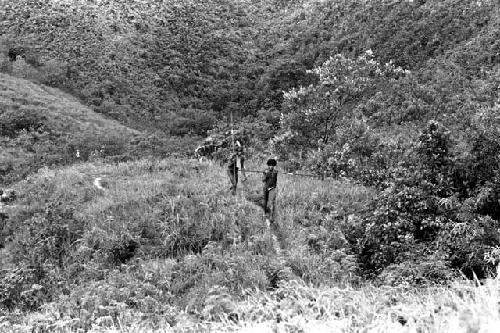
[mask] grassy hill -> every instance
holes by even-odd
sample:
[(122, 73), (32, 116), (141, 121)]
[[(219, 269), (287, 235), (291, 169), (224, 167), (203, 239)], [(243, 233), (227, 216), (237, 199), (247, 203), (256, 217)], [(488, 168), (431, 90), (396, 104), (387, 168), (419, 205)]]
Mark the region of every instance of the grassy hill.
[[(23, 129), (35, 128), (39, 127), (54, 132), (66, 132), (70, 133), (87, 132), (89, 136), (102, 136), (112, 133), (119, 136), (139, 134), (139, 132), (126, 127), (115, 121), (107, 119), (87, 107), (83, 106), (78, 99), (60, 90), (3, 74), (0, 74), (0, 84), (1, 90), (0, 101), (2, 109), (2, 135), (14, 135), (15, 131), (20, 129), (20, 125), (24, 125), (21, 120), (25, 118), (29, 126)], [(15, 124), (10, 124), (9, 119), (14, 119)]]
[[(58, 169), (42, 169), (27, 180), (14, 184), (13, 189), (19, 193), (16, 205), (7, 207), (9, 216), (3, 229), (2, 283), (8, 289), (2, 289), (0, 300), (4, 308), (34, 309), (43, 304), (74, 307), (83, 300), (82, 306), (92, 312), (101, 307), (123, 302), (135, 318), (135, 312), (176, 317), (176, 309), (187, 308), (192, 312), (202, 312), (205, 297), (212, 287), (219, 286), (233, 295), (239, 295), (248, 289), (275, 289), (280, 281), (292, 277), (318, 285), (328, 281), (344, 282), (357, 271), (354, 256), (343, 249), (345, 242), (339, 232), (328, 237), (337, 250), (325, 267), (324, 254), (309, 247), (307, 239), (312, 234), (318, 234), (320, 239), (327, 237), (325, 233), (311, 223), (323, 209), (343, 215), (361, 207), (370, 196), (370, 191), (351, 184), (311, 182), (305, 182), (283, 176), (280, 182), (280, 224), (272, 237), (264, 222), (262, 210), (255, 200), (260, 187), (260, 179), (251, 175), (237, 196), (230, 196), (225, 172), (216, 166), (179, 159), (160, 160), (146, 160), (117, 164), (86, 163)], [(104, 178), (106, 190), (100, 190), (92, 184), (97, 176)], [(27, 296), (34, 283), (42, 288), (34, 295)], [(94, 294), (100, 284), (105, 294)], [(302, 200), (303, 193), (309, 193), (309, 200)], [(23, 283), (14, 278), (23, 275)], [(91, 325), (90, 317), (82, 325)]]
[[(75, 163), (99, 158), (118, 159), (131, 159), (152, 154), (165, 154), (177, 151), (191, 151), (197, 137), (172, 140), (165, 139), (152, 133), (145, 134), (106, 117), (81, 104), (78, 99), (57, 89), (5, 74), (0, 74), (0, 186), (23, 178), (42, 167)], [(21, 59), (15, 65), (20, 66)]]

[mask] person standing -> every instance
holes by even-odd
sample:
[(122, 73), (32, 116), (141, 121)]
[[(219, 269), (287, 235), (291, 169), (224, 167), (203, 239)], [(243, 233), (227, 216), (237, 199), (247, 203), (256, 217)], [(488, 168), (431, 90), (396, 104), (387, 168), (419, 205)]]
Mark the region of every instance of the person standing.
[(236, 140), (237, 146), (236, 150), (237, 156), (238, 166), (241, 170), (241, 174), (243, 178), (243, 181), (246, 181), (247, 179), (245, 172), (244, 161), (245, 163), (245, 156), (243, 147), (238, 140), (237, 142)]
[(244, 170), (244, 161), (243, 150), (241, 146), (238, 146), (235, 152), (231, 154), (228, 163), (228, 167), (227, 172), (231, 185), (231, 193), (235, 196), (238, 182), (238, 172), (240, 168), (242, 173), (243, 179), (246, 180), (246, 176)]
[(273, 223), (276, 218), (276, 206), (277, 184), (277, 180), (278, 172), (275, 168), (277, 165), (277, 161), (274, 159), (269, 159), (266, 164), (267, 164), (267, 168), (263, 174), (263, 185), (264, 205), (263, 205), (267, 222)]
[(227, 173), (227, 174), (229, 178), (231, 186), (230, 185), (231, 194), (234, 195), (236, 194), (236, 190), (238, 181), (238, 172), (237, 159), (237, 155), (238, 154), (234, 153), (230, 156), (228, 164)]

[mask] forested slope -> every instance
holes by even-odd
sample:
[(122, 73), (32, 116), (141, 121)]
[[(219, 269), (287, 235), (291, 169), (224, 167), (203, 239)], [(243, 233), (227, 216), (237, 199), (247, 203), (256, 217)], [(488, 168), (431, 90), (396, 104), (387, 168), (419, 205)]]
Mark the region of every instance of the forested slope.
[(18, 2), (5, 2), (2, 8), (2, 22), (1, 33), (5, 52), (12, 48), (22, 50), (36, 67), (58, 66), (57, 74), (50, 71), (41, 79), (46, 83), (63, 87), (76, 93), (99, 112), (110, 115), (125, 122), (130, 118), (130, 122), (145, 126), (157, 126), (174, 134), (203, 133), (214, 124), (216, 113), (221, 114), (234, 103), (241, 105), (246, 102), (252, 85), (250, 70), (248, 64), (256, 57), (252, 45), (251, 20), (243, 9), (245, 4), (229, 1), (210, 1), (201, 3), (196, 1), (171, 1), (150, 3), (142, 1), (105, 1), (93, 2), (22, 1)]
[[(36, 78), (45, 83), (71, 90), (98, 111), (125, 122), (149, 128), (159, 128), (175, 135), (194, 133), (205, 134), (217, 121), (227, 119), (231, 109), (238, 119), (248, 114), (255, 118), (244, 121), (270, 122), (276, 129), (284, 91), (314, 82), (315, 78), (305, 72), (326, 61), (330, 55), (339, 53), (355, 58), (370, 48), (380, 63), (391, 62), (416, 73), (418, 86), (425, 91), (410, 98), (416, 101), (408, 106), (386, 96), (380, 102), (394, 116), (381, 119), (389, 122), (419, 119), (427, 114), (427, 108), (438, 109), (435, 113), (447, 113), (455, 108), (457, 101), (454, 95), (460, 96), (481, 93), (491, 96), (498, 69), (499, 5), (494, 1), (334, 1), (316, 2), (306, 1), (280, 2), (265, 0), (256, 2), (220, 0), (200, 3), (195, 1), (167, 1), (150, 3), (142, 1), (86, 1), (66, 2), (27, 1), (5, 2), (0, 10), (2, 50), (6, 56), (9, 50), (23, 54), (40, 72)], [(426, 96), (428, 89), (440, 95), (435, 98)]]

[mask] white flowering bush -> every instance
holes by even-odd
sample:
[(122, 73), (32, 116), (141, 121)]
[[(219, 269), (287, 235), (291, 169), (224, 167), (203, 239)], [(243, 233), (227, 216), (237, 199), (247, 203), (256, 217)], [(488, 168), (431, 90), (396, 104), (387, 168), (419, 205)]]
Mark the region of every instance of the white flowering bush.
[[(354, 128), (357, 136), (367, 132), (365, 121), (363, 116), (348, 106), (360, 99), (364, 95), (370, 95), (388, 83), (409, 74), (409, 71), (396, 66), (392, 62), (381, 64), (376, 60), (372, 51), (368, 50), (358, 58), (349, 58), (340, 53), (332, 56), (320, 66), (307, 72), (317, 76), (317, 84), (292, 89), (284, 93), (284, 105), (280, 120), (282, 131), (271, 140), (276, 153), (284, 158), (288, 158), (291, 152), (300, 152), (301, 157), (312, 156), (313, 159), (325, 159), (321, 164), (334, 165), (333, 169), (344, 169), (347, 164), (351, 165), (355, 164), (356, 156), (345, 159), (346, 153), (350, 148), (344, 145), (338, 145), (324, 157), (320, 157), (312, 151), (322, 151), (328, 143), (346, 141), (338, 136), (342, 136)], [(346, 127), (346, 118), (350, 118), (352, 123)], [(362, 151), (362, 146), (356, 148)], [(341, 171), (335, 170), (335, 174)]]

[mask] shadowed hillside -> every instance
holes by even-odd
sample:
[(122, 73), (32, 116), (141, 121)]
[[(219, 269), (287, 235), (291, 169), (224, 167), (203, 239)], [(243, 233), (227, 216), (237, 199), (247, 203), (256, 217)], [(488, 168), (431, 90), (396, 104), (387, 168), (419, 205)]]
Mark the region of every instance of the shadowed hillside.
[(59, 90), (14, 77), (4, 74), (0, 74), (0, 145), (1, 149), (0, 170), (0, 184), (21, 178), (40, 167), (86, 160), (97, 153), (103, 156), (116, 155), (125, 152), (125, 148), (132, 139), (141, 133), (122, 125), (115, 121), (107, 119), (84, 106), (75, 98)]

